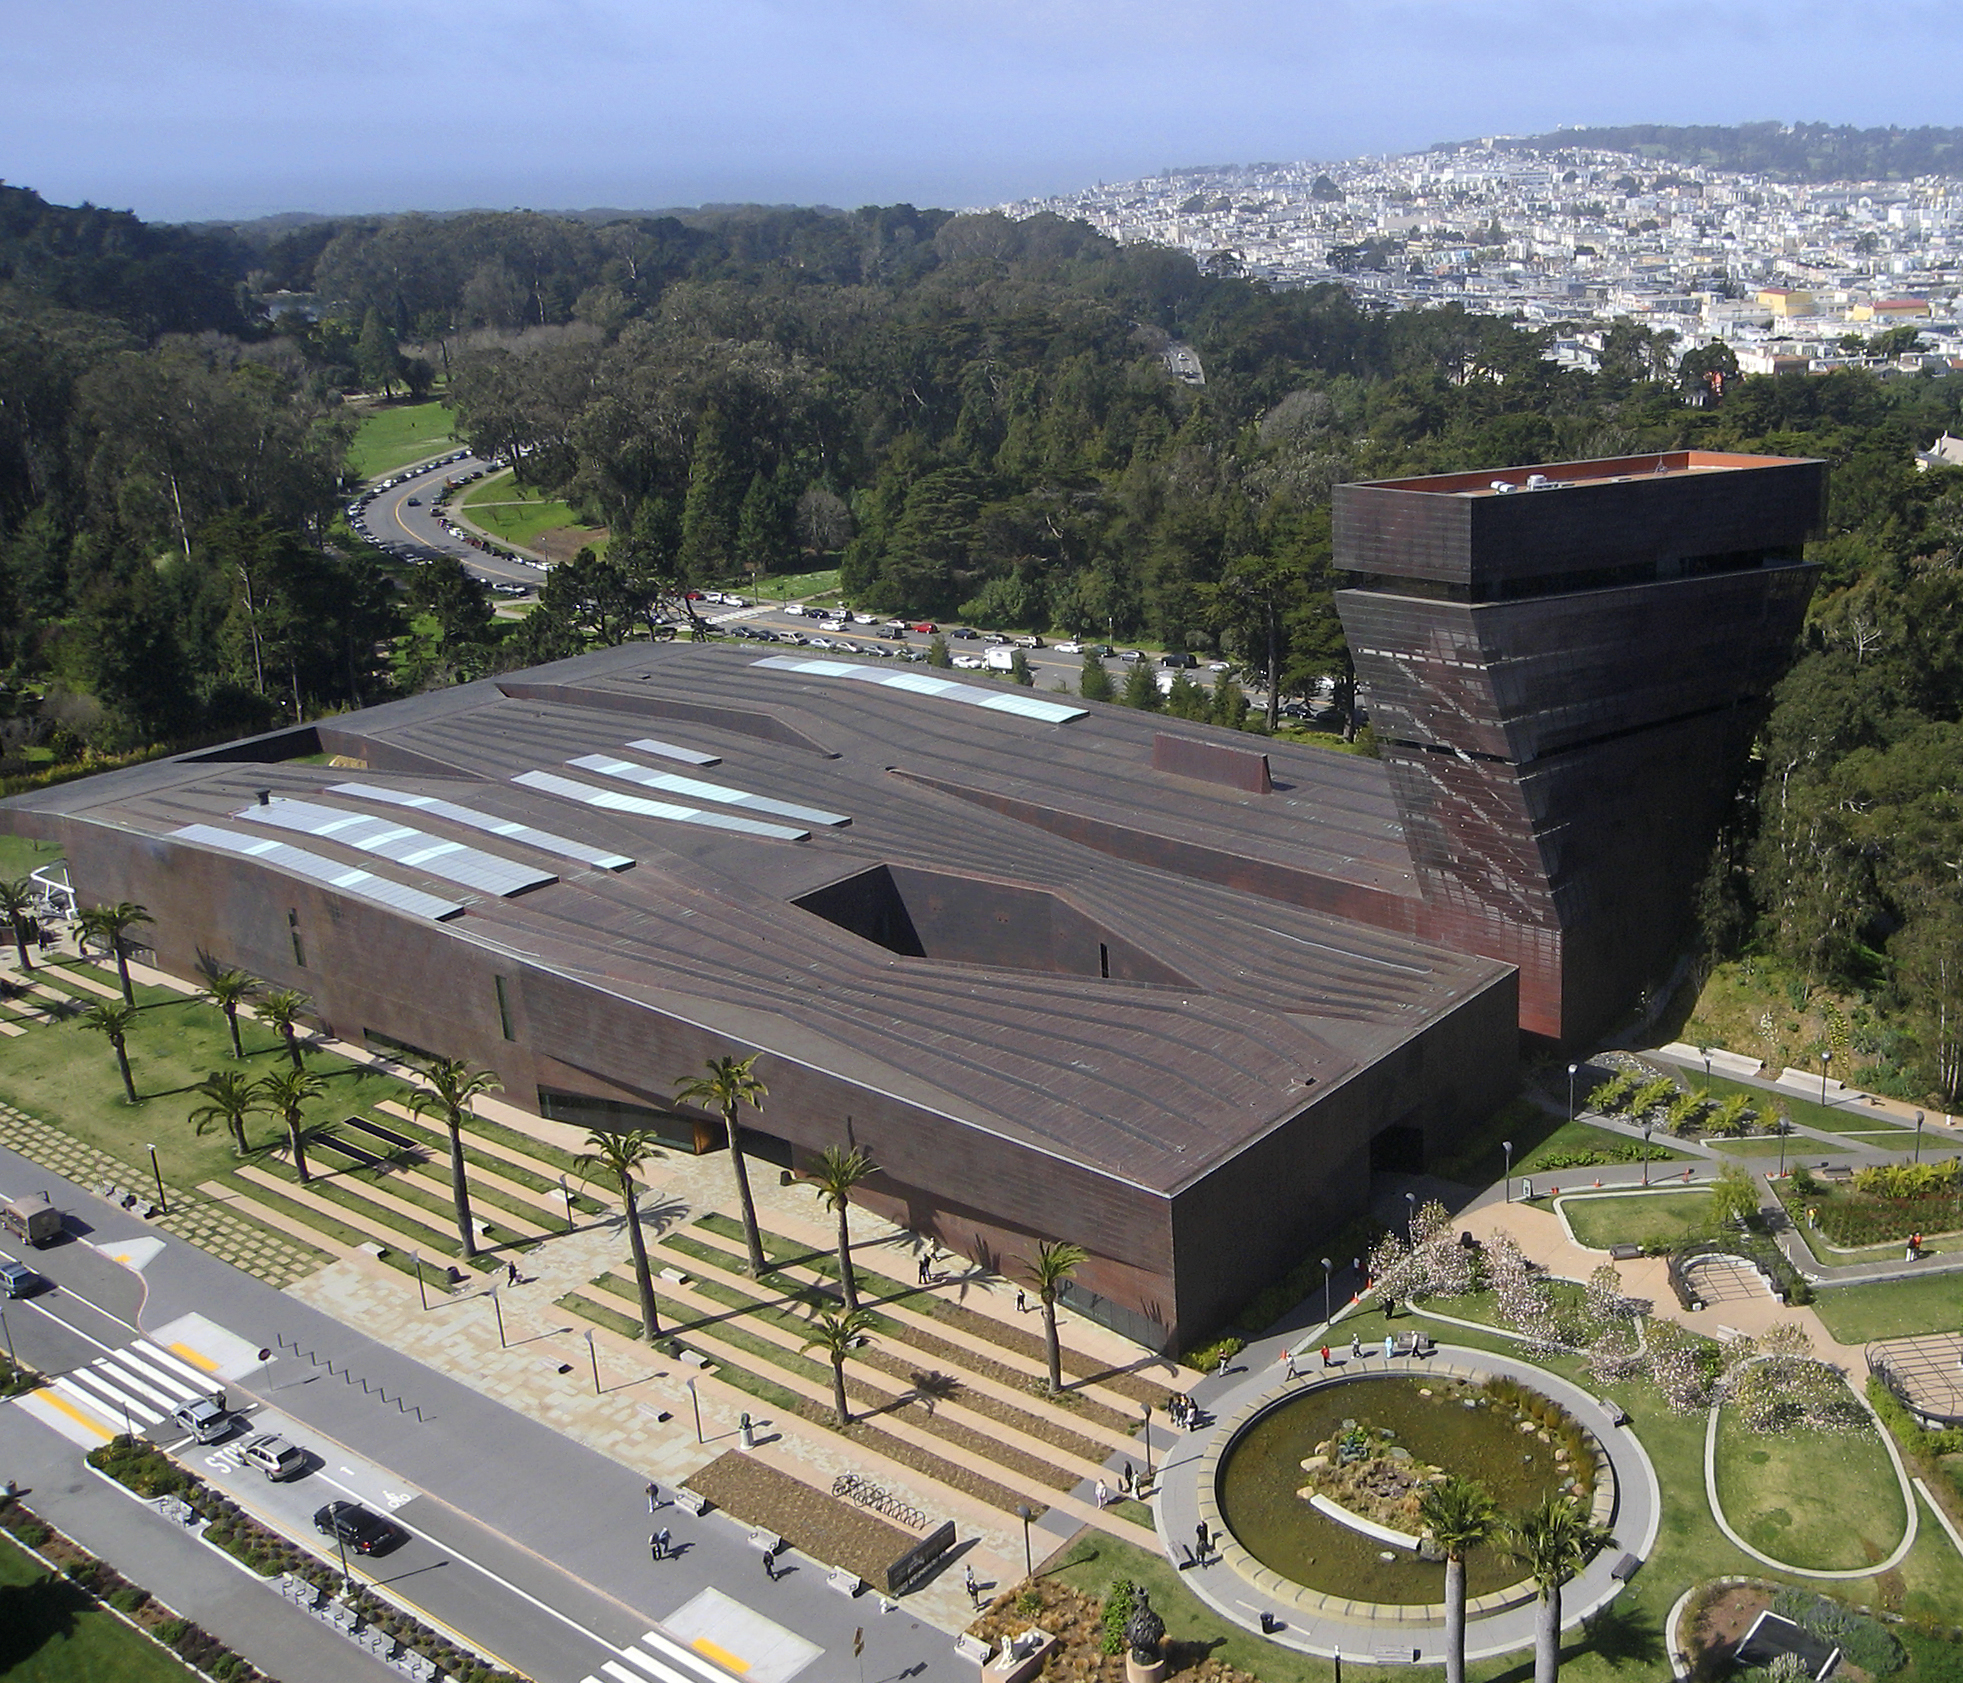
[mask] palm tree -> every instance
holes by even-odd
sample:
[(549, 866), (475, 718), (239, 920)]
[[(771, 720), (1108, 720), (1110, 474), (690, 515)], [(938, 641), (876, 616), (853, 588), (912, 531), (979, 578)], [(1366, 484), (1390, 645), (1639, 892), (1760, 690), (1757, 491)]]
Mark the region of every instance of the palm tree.
[(1037, 1291), (1044, 1315), (1049, 1389), (1053, 1395), (1062, 1390), (1061, 1357), (1056, 1320), (1055, 1305), (1058, 1292), (1088, 1258), (1088, 1252), (1082, 1247), (1066, 1242), (1040, 1242), (1035, 1259), (1025, 1265), (1025, 1276)]
[(191, 1111), (189, 1118), (200, 1136), (215, 1126), (225, 1126), (233, 1136), (236, 1156), (245, 1157), (251, 1149), (245, 1131), (245, 1118), (258, 1108), (254, 1084), (242, 1071), (226, 1070), (212, 1073), (193, 1090), (205, 1097), (206, 1102)]
[(304, 1108), (324, 1091), (324, 1079), (303, 1067), (274, 1069), (253, 1084), (257, 1108), (278, 1116), (287, 1129), (290, 1148), (297, 1176), (302, 1185), (308, 1183), (311, 1177), (305, 1155)]
[(242, 969), (213, 967), (205, 971), (206, 984), (202, 992), (205, 998), (222, 1010), (226, 1018), (235, 1060), (244, 1058), (238, 1021), (239, 1007), (256, 993), (261, 985), (260, 980)]
[(0, 916), (4, 916), (9, 924), (23, 974), (31, 974), (33, 970), (28, 948), (28, 919), (38, 902), (30, 877), (0, 880)]
[(639, 1297), (645, 1338), (652, 1343), (660, 1334), (656, 1301), (652, 1283), (645, 1239), (638, 1217), (635, 1176), (648, 1162), (661, 1156), (647, 1134), (639, 1132), (611, 1133), (595, 1130), (586, 1137), (588, 1152), (579, 1159), (579, 1166), (589, 1173), (597, 1169), (612, 1175), (620, 1187)]
[(463, 1258), (470, 1259), (477, 1254), (472, 1224), (461, 1131), (464, 1117), (474, 1098), (483, 1093), (502, 1091), (502, 1082), (491, 1071), (472, 1071), (462, 1059), (435, 1059), (420, 1067), (430, 1090), (417, 1090), (408, 1100), (410, 1110), (419, 1116), (439, 1115), (448, 1129), (453, 1202), (461, 1240)]
[(1535, 1649), (1534, 1683), (1557, 1683), (1559, 1671), (1559, 1643), (1562, 1585), (1579, 1572), (1592, 1552), (1611, 1540), (1607, 1530), (1593, 1524), (1573, 1498), (1552, 1490), (1534, 1507), (1506, 1524), (1504, 1547), (1509, 1559), (1526, 1569), (1539, 1588)]
[(851, 1264), (848, 1201), (849, 1193), (877, 1173), (877, 1168), (867, 1152), (857, 1147), (848, 1148), (832, 1145), (822, 1151), (812, 1184), (822, 1203), (836, 1213), (838, 1228), (838, 1258), (844, 1305), (848, 1311), (860, 1308), (854, 1272)]
[(297, 990), (282, 989), (266, 994), (256, 1005), (257, 1014), (284, 1037), (294, 1070), (304, 1069), (297, 1024), (310, 1002), (310, 996)]
[(84, 1026), (106, 1036), (114, 1049), (128, 1101), (132, 1106), (140, 1102), (134, 1083), (126, 1045), (126, 1035), (135, 1018), (134, 1006), (97, 1001), (82, 1013), (81, 1020)]
[(126, 938), (135, 925), (154, 922), (144, 906), (129, 901), (85, 907), (76, 918), (83, 936), (104, 946), (114, 957), (126, 1006), (134, 1007), (134, 995), (127, 964)]
[(736, 1115), (739, 1104), (747, 1103), (760, 1112), (769, 1089), (752, 1073), (757, 1053), (742, 1061), (731, 1057), (708, 1060), (708, 1075), (685, 1079), (677, 1085), (677, 1099), (716, 1110), (723, 1119), (740, 1206), (752, 1278), (767, 1272)]
[(1446, 1652), (1446, 1683), (1464, 1683), (1466, 1591), (1466, 1554), (1472, 1547), (1489, 1542), (1501, 1530), (1502, 1516), (1488, 1489), (1477, 1481), (1454, 1474), (1424, 1489), (1419, 1502), (1419, 1514), (1432, 1539), (1445, 1556)]
[(876, 1317), (864, 1308), (821, 1312), (816, 1318), (812, 1334), (800, 1347), (800, 1353), (816, 1348), (825, 1354), (832, 1367), (834, 1405), (840, 1430), (851, 1424), (844, 1381), (844, 1364), (856, 1346), (868, 1339)]

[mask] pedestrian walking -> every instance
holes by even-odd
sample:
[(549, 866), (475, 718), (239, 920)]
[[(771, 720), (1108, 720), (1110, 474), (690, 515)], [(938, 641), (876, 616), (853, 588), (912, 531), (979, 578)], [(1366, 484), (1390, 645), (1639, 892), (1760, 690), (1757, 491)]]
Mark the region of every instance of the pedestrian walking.
[(1285, 1381), (1294, 1381), (1298, 1376), (1298, 1372), (1295, 1352), (1291, 1349), (1284, 1352)]
[(1383, 1301), (1383, 1314), (1386, 1321), (1393, 1318), (1397, 1302), (1393, 1296), (1386, 1295)]
[(662, 1527), (657, 1532), (654, 1539), (655, 1547), (655, 1559), (664, 1560), (670, 1555), (671, 1535), (670, 1530), (666, 1527)]
[(1384, 1358), (1388, 1362), (1394, 1354), (1394, 1337), (1387, 1331), (1383, 1340), (1383, 1352)]
[(1095, 1491), (1096, 1506), (1101, 1510), (1108, 1506), (1111, 1499), (1111, 1490), (1104, 1479), (1096, 1480)]
[(1018, 1314), (1026, 1313), (1027, 1309), (1026, 1292), (1019, 1288), (1015, 1295), (1015, 1307)]
[(972, 1565), (965, 1568), (965, 1587), (971, 1601), (971, 1605), (976, 1611), (980, 1611), (981, 1601), (980, 1586), (976, 1578)]
[(1353, 1360), (1360, 1360), (1362, 1356), (1359, 1335), (1353, 1333), (1351, 1345), (1351, 1356)]
[(508, 1261), (506, 1265), (507, 1271), (507, 1284), (514, 1286), (520, 1283), (520, 1271), (515, 1261)]
[(658, 1563), (662, 1558), (658, 1533), (649, 1537), (649, 1545), (651, 1561)]
[(1331, 1351), (1329, 1345), (1323, 1345), (1320, 1351), (1322, 1368), (1326, 1369), (1331, 1366)]
[(649, 1481), (646, 1487), (649, 1514), (654, 1513), (659, 1505), (659, 1494), (657, 1484), (653, 1481)]
[(1230, 1357), (1227, 1351), (1223, 1349), (1219, 1357), (1214, 1370), (1215, 1376), (1223, 1376), (1228, 1372)]
[(774, 1549), (766, 1547), (762, 1554), (762, 1560), (767, 1579), (772, 1583), (776, 1582), (775, 1558)]
[(930, 1267), (927, 1256), (923, 1253), (918, 1260), (917, 1276), (919, 1285), (924, 1286), (929, 1283)]
[(1196, 1525), (1196, 1544), (1197, 1558), (1203, 1561), (1210, 1551), (1211, 1539), (1207, 1523), (1203, 1520)]

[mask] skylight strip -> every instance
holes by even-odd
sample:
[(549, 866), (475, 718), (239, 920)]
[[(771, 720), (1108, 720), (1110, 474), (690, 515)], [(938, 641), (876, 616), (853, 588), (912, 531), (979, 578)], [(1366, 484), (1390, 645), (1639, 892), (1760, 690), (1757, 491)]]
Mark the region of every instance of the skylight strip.
[(412, 807), (462, 826), (519, 841), (535, 849), (612, 872), (631, 867), (635, 861), (630, 857), (608, 852), (572, 839), (431, 796), (360, 784), (332, 785), (328, 792)]
[(666, 758), (701, 767), (711, 767), (722, 763), (720, 757), (699, 752), (653, 739), (637, 739), (626, 745), (656, 757)]
[(751, 663), (755, 666), (809, 676), (837, 678), (868, 683), (1011, 714), (1045, 723), (1063, 723), (1086, 716), (1087, 709), (1037, 699), (1025, 694), (1011, 694), (963, 683), (906, 672), (888, 672), (876, 666), (785, 656), (766, 656)]
[(555, 876), (511, 859), (368, 814), (349, 814), (342, 809), (302, 800), (283, 798), (243, 808), (232, 815), (237, 819), (321, 837), (404, 864), (466, 887), (505, 897), (556, 882)]
[(587, 755), (568, 761), (569, 765), (711, 804), (745, 806), (808, 823), (837, 828), (851, 823), (849, 816), (803, 806), (662, 771), (602, 755)]
[(515, 783), (598, 808), (743, 833), (773, 839), (802, 841), (809, 838), (809, 832), (726, 814), (713, 813), (599, 787), (535, 769), (513, 777)]
[(286, 843), (246, 835), (203, 824), (192, 824), (172, 832), (172, 838), (257, 859), (283, 871), (407, 913), (440, 921), (462, 912), (464, 906), (359, 869), (354, 869)]

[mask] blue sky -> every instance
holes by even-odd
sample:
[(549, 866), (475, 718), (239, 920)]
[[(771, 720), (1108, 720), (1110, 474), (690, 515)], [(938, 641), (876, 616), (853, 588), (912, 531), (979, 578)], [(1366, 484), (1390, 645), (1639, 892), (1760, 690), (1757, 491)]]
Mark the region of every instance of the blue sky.
[(161, 219), (468, 206), (647, 207), (736, 200), (974, 206), (1192, 163), (1337, 157), (1574, 122), (1798, 120), (1906, 125), (1963, 122), (1963, 8), (1952, 1), (1722, 0), (1644, 5), (1508, 0), (600, 0), (0, 0), (0, 177), (65, 203), (88, 199)]

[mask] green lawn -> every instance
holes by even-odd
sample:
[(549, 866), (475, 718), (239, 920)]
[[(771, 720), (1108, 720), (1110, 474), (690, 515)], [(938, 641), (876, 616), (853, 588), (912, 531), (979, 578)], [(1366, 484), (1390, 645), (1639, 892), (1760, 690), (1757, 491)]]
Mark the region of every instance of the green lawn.
[(0, 832), (0, 879), (23, 877), (61, 857), (64, 850), (57, 844), (34, 841), (26, 837)]
[(1798, 1432), (1763, 1436), (1748, 1431), (1728, 1407), (1721, 1412), (1716, 1450), (1717, 1485), (1727, 1519), (1754, 1547), (1792, 1566), (1822, 1570), (1850, 1569), (1887, 1557), (1901, 1541), (1905, 1523), (1902, 1493), (1882, 1443), (1872, 1428), (1855, 1433)]
[(734, 586), (738, 593), (763, 601), (792, 601), (836, 593), (841, 586), (838, 568), (795, 574), (770, 574), (755, 582), (753, 587), (747, 580)]
[(385, 475), (397, 469), (444, 453), (458, 442), (453, 435), (454, 413), (445, 403), (435, 401), (418, 404), (401, 404), (373, 409), (364, 416), (349, 449), (349, 470), (363, 480)]
[(1647, 1244), (1655, 1240), (1669, 1245), (1705, 1231), (1710, 1219), (1711, 1193), (1697, 1192), (1570, 1196), (1563, 1199), (1561, 1208), (1578, 1242), (1591, 1248), (1605, 1250), (1619, 1243)]
[[(1507, 1159), (1502, 1143), (1510, 1141), (1513, 1148), (1511, 1162), (1513, 1176), (1581, 1173), (1580, 1168), (1549, 1169), (1549, 1162), (1593, 1151), (1611, 1159), (1615, 1152), (1641, 1146), (1642, 1141), (1583, 1122), (1572, 1122), (1523, 1094), (1483, 1123), (1454, 1156), (1435, 1165), (1433, 1172), (1466, 1185), (1482, 1187), (1498, 1182), (1506, 1171)], [(1685, 1158), (1661, 1138), (1652, 1141), (1652, 1148), (1668, 1152), (1658, 1163)]]
[(1963, 1330), (1963, 1287), (1955, 1274), (1930, 1275), (1917, 1278), (1829, 1288), (1817, 1292), (1814, 1306), (1826, 1328), (1839, 1342), (1852, 1344), (1919, 1333)]
[(534, 545), (544, 532), (583, 526), (580, 517), (562, 500), (545, 496), (535, 488), (516, 484), (508, 472), (491, 477), (473, 488), (463, 499), (463, 507), (469, 521), (505, 542), (521, 547)]
[(186, 1683), (194, 1675), (100, 1607), (75, 1585), (52, 1575), (9, 1540), (0, 1537), (0, 1679), (7, 1683)]

